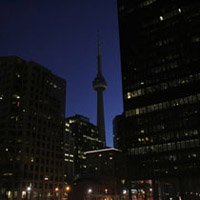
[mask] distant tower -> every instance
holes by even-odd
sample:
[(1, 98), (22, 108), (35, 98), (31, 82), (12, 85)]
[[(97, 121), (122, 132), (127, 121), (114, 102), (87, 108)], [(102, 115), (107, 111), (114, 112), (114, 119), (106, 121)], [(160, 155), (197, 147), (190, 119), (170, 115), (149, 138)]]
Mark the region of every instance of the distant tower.
[(93, 87), (96, 92), (97, 90), (97, 125), (99, 133), (100, 138), (102, 141), (104, 145), (105, 148), (106, 144), (105, 133), (105, 128), (104, 111), (103, 95), (103, 91), (106, 89), (107, 85), (102, 73), (102, 68), (101, 55), (99, 39), (97, 45), (98, 50), (97, 61), (98, 72), (96, 77), (93, 82)]

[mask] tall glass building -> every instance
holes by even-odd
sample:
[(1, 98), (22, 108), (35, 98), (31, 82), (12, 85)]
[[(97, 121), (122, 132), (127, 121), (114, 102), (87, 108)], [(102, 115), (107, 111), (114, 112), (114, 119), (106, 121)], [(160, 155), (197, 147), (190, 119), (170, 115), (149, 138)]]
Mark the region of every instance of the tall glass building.
[(159, 186), (153, 191), (157, 199), (160, 196), (172, 198), (173, 194), (183, 199), (199, 195), (200, 189), (200, 122), (200, 1), (190, 0), (118, 0), (119, 25), (122, 72), (123, 96), (124, 108), (125, 128), (123, 134), (123, 146), (121, 147), (128, 156), (128, 178), (136, 180), (143, 179), (152, 179), (154, 186)]

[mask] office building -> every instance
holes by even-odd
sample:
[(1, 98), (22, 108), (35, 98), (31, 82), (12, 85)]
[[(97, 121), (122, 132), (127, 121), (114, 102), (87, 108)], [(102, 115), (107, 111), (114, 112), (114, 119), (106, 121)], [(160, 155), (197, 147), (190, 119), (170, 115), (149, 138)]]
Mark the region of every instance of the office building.
[(90, 176), (99, 181), (94, 182), (94, 184), (90, 185), (88, 185), (91, 190), (91, 192), (87, 190), (86, 195), (87, 199), (93, 199), (91, 198), (102, 199), (108, 199), (119, 200), (120, 198), (121, 191), (120, 178), (119, 164), (121, 153), (118, 149), (112, 148), (106, 148), (97, 150), (91, 151), (89, 151), (85, 152), (88, 166), (87, 168), (88, 174), (92, 174)]
[(63, 136), (65, 108), (65, 99), (66, 81), (55, 75), (50, 71), (37, 63), (26, 61), (18, 57), (12, 56), (6, 57), (0, 57), (0, 146), (0, 199), (20, 200), (25, 199), (37, 200), (56, 199), (62, 198), (63, 189)]
[(84, 199), (88, 200), (92, 199), (105, 200), (105, 199), (110, 200), (118, 200), (123, 199), (124, 195), (122, 194), (121, 185), (121, 178), (119, 170), (119, 166), (120, 166), (119, 162), (122, 162), (121, 156), (121, 152), (117, 149), (111, 148), (106, 148), (102, 149), (88, 151), (85, 152), (87, 167), (84, 174), (81, 179), (77, 180), (75, 185), (73, 186), (72, 199)]
[(64, 139), (64, 144), (63, 142), (64, 148), (64, 169), (65, 167), (64, 173), (65, 181), (67, 184), (71, 184), (73, 182), (74, 176), (74, 163), (75, 145), (75, 137), (73, 135), (71, 127), (70, 129), (70, 124), (68, 120), (65, 120), (65, 124)]
[[(67, 124), (68, 128), (67, 128), (74, 139), (73, 138), (74, 144), (74, 153), (73, 157), (74, 167), (74, 178), (80, 177), (81, 175), (87, 167), (85, 160), (86, 158), (85, 153), (86, 151), (99, 149), (103, 147), (103, 142), (100, 140), (97, 128), (94, 124), (90, 123), (89, 118), (86, 117), (81, 115), (74, 115), (76, 116), (68, 117), (65, 122)], [(71, 156), (71, 161), (72, 159), (72, 154)]]
[(122, 72), (123, 96), (125, 120), (125, 131), (124, 129), (125, 144), (123, 149), (129, 156), (128, 167), (129, 165), (128, 176), (131, 180), (148, 179), (153, 180), (155, 199), (175, 198), (177, 196), (183, 199), (194, 199), (199, 194), (200, 188), (199, 176), (200, 162), (200, 145), (199, 141), (200, 131), (200, 55), (200, 2), (192, 0), (191, 1), (177, 0), (118, 0), (119, 25)]
[(87, 158), (88, 167), (87, 165), (88, 171), (89, 172), (95, 176), (100, 177), (102, 176), (112, 178), (116, 177), (118, 172), (117, 169), (118, 168), (117, 163), (117, 158), (118, 158), (120, 153), (121, 153), (118, 149), (112, 148), (105, 148), (103, 149), (94, 150), (90, 151), (86, 151), (85, 154)]
[(113, 120), (113, 133), (114, 139), (113, 137), (114, 141), (114, 148), (119, 149), (121, 150), (125, 148), (124, 145), (125, 145), (124, 142), (125, 144), (124, 137), (124, 120), (125, 122), (124, 117), (124, 116), (122, 113), (121, 115), (117, 115)]

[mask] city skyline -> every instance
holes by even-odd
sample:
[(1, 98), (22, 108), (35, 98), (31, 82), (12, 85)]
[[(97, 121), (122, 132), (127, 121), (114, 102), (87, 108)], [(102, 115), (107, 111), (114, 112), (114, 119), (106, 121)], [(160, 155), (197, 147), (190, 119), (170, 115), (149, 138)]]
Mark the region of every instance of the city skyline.
[(1, 45), (0, 56), (15, 55), (27, 60), (31, 60), (46, 67), (59, 76), (63, 78), (67, 81), (66, 110), (66, 118), (75, 114), (80, 114), (90, 118), (91, 123), (96, 124), (96, 94), (92, 88), (92, 81), (96, 74), (97, 62), (97, 30), (100, 29), (100, 39), (102, 43), (102, 58), (103, 72), (108, 84), (108, 88), (105, 93), (104, 97), (105, 109), (106, 136), (108, 146), (112, 146), (113, 142), (112, 133), (112, 121), (114, 117), (122, 112), (122, 102), (119, 47), (118, 36), (117, 11), (116, 1), (103, 1), (98, 0), (94, 1), (89, 0), (84, 2), (80, 1), (72, 2), (62, 2), (58, 3), (48, 2), (48, 6), (43, 2), (36, 1), (32, 2), (21, 1), (17, 3), (10, 0), (1, 3), (1, 17), (0, 21), (2, 25), (2, 30), (0, 34), (0, 41)]
[(0, 39), (0, 139), (0, 200), (89, 200), (93, 199), (104, 200), (195, 200), (200, 199), (200, 54), (200, 1), (166, 0), (109, 0), (96, 0), (56, 1), (23, 0), (16, 2), (12, 0), (3, 0), (0, 4), (0, 22), (1, 26)]

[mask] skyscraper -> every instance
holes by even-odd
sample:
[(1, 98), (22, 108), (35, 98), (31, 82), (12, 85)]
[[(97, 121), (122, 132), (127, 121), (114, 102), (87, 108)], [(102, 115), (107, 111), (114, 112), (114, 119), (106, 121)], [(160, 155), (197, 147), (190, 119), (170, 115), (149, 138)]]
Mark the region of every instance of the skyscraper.
[(18, 57), (12, 56), (0, 57), (0, 146), (0, 199), (8, 199), (12, 200), (31, 199), (33, 200), (38, 199), (42, 200), (47, 199), (57, 199), (62, 197), (63, 187), (63, 164), (64, 160), (63, 147), (63, 136), (65, 108), (65, 100), (66, 82), (61, 78), (51, 73), (51, 71), (36, 63), (26, 61)]
[(70, 134), (70, 137), (73, 138), (73, 150), (74, 148), (73, 154), (73, 158), (72, 156), (72, 152), (70, 156), (69, 153), (71, 152), (64, 152), (69, 155), (65, 155), (67, 160), (65, 161), (73, 162), (74, 170), (74, 177), (72, 178), (80, 177), (85, 169), (87, 168), (86, 157), (85, 152), (87, 151), (100, 149), (104, 146), (103, 145), (102, 141), (100, 140), (97, 128), (94, 124), (90, 123), (89, 118), (85, 117), (81, 115), (76, 115), (67, 118), (65, 123), (68, 129), (66, 133)]
[(199, 116), (200, 110), (200, 67), (200, 1), (168, 0), (163, 1), (159, 0), (118, 0), (121, 59), (122, 69), (123, 96), (125, 124), (124, 139), (125, 141), (124, 150), (129, 156), (129, 178), (134, 179), (152, 179), (156, 180), (153, 184), (169, 184), (159, 188), (157, 197), (161, 195), (165, 196), (170, 193), (163, 189), (172, 186), (174, 191), (175, 196), (180, 194), (181, 198), (193, 198), (192, 194), (200, 192), (199, 182), (200, 156), (200, 120)]
[(98, 47), (97, 64), (97, 68), (98, 70), (97, 75), (93, 82), (93, 87), (96, 92), (97, 90), (97, 125), (99, 133), (100, 138), (103, 142), (104, 144), (104, 148), (106, 145), (105, 128), (104, 110), (103, 93), (107, 86), (106, 82), (102, 73), (102, 65), (101, 54), (99, 40), (98, 42)]
[(117, 115), (113, 120), (113, 136), (114, 136), (113, 140), (114, 144), (114, 148), (119, 149), (123, 149), (123, 144), (124, 146), (123, 142), (124, 142), (123, 138), (124, 134), (123, 136), (124, 128), (124, 116), (122, 113), (121, 115)]

